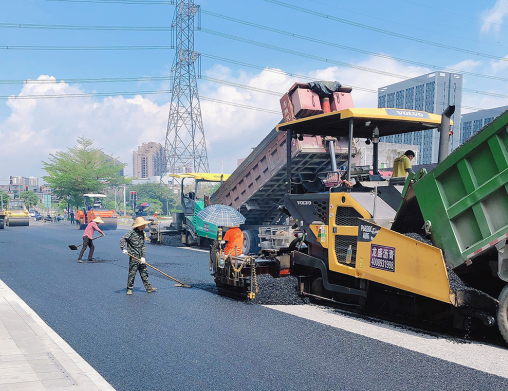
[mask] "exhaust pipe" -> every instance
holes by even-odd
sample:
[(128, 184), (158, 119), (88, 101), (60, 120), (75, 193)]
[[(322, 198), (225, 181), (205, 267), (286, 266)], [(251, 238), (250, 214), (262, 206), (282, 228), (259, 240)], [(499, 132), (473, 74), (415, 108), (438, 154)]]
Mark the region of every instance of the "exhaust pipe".
[(439, 151), (438, 154), (438, 163), (440, 163), (448, 156), (449, 152), (449, 143), (450, 117), (454, 114), (455, 110), (455, 105), (450, 105), (443, 111), (442, 115), (440, 129)]

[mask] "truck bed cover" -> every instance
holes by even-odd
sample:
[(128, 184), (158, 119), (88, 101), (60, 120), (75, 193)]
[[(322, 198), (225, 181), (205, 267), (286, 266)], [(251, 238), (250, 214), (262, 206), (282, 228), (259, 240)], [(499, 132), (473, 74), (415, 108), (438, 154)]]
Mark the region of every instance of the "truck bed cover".
[[(211, 197), (211, 204), (218, 203), (228, 205), (240, 211), (246, 218), (245, 225), (264, 225), (277, 224), (281, 216), (278, 206), (283, 204), (283, 197), (286, 190), (286, 132), (277, 132), (274, 128), (231, 175), (228, 179)], [(315, 173), (319, 171), (330, 169), (330, 156), (323, 144), (323, 138), (319, 136), (305, 136), (302, 140), (294, 139), (291, 146), (293, 172)], [(347, 159), (347, 141), (339, 139), (335, 144), (335, 149), (338, 167)]]

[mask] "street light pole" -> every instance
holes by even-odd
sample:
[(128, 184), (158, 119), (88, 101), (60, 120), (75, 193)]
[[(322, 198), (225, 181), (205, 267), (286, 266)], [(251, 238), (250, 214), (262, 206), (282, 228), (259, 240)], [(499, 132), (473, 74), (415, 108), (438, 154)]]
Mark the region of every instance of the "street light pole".
[(124, 212), (124, 217), (125, 219), (126, 211), (126, 185), (124, 184), (123, 192), (123, 196)]

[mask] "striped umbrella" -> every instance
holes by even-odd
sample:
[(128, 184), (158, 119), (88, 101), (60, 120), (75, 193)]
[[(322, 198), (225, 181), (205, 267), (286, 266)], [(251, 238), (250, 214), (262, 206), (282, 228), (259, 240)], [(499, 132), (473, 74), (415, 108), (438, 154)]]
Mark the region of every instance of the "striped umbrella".
[(196, 216), (201, 219), (205, 222), (219, 226), (223, 226), (230, 227), (239, 225), (245, 223), (245, 217), (232, 207), (220, 204), (215, 204), (207, 207), (200, 211)]

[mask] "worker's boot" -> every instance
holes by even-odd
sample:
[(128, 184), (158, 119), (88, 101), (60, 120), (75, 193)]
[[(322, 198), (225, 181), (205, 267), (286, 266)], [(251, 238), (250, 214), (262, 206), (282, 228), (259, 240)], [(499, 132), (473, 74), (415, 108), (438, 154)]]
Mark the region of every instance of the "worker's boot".
[(78, 259), (77, 262), (82, 263), (83, 263), (82, 259)]
[(152, 293), (156, 291), (157, 289), (158, 288), (152, 287), (148, 289), (147, 290), (148, 293)]
[(132, 290), (131, 289), (127, 289), (126, 295), (127, 294), (128, 295), (132, 295)]

